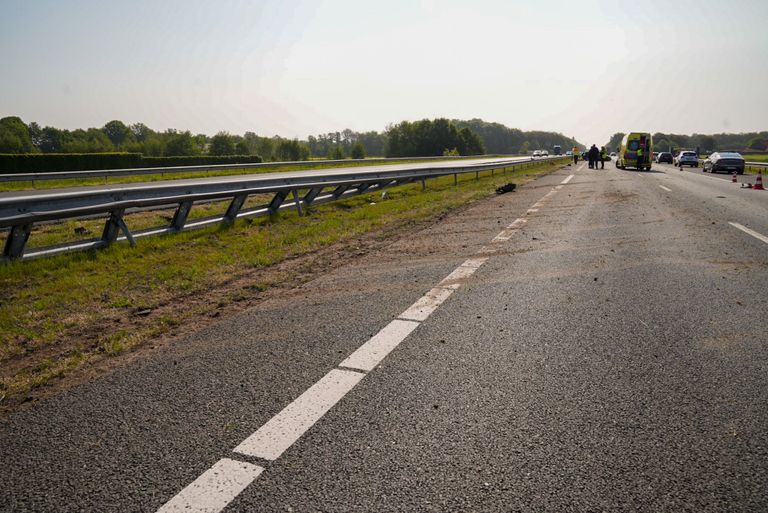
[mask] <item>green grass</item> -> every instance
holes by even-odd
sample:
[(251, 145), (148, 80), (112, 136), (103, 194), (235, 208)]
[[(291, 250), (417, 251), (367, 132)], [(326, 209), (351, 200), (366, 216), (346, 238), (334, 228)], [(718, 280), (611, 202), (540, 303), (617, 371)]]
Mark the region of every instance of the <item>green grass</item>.
[(743, 154), (744, 159), (749, 162), (768, 162), (768, 154)]
[[(176, 173), (162, 173), (133, 176), (125, 176), (77, 179), (6, 182), (0, 182), (0, 192), (40, 189), (47, 189), (80, 186), (135, 183), (183, 179), (248, 174), (255, 174), (312, 169), (323, 169), (339, 167), (353, 167), (401, 163), (426, 163), (422, 160), (406, 159), (398, 159), (394, 158), (386, 162), (344, 162), (336, 164), (322, 164), (309, 161), (305, 164), (280, 166), (264, 168), (256, 168), (200, 172)], [(486, 157), (495, 157), (492, 155), (472, 157), (460, 157), (464, 159), (470, 159)]]
[[(288, 210), (270, 218), (239, 221), (228, 227), (217, 226), (178, 234), (138, 239), (136, 248), (120, 243), (102, 250), (66, 254), (38, 260), (10, 262), (0, 267), (0, 398), (17, 398), (84, 364), (119, 354), (169, 332), (189, 320), (199, 318), (240, 299), (251, 297), (275, 284), (252, 273), (288, 258), (310, 252), (369, 233), (385, 233), (436, 217), (456, 207), (492, 194), (496, 186), (511, 181), (520, 184), (560, 167), (561, 163), (540, 162), (536, 166), (492, 176), (485, 171), (477, 181), (472, 173), (460, 176), (458, 187), (453, 185), (453, 175), (428, 181), (425, 192), (418, 183), (389, 189), (386, 201), (374, 193), (311, 208), (303, 218)], [(72, 227), (66, 223), (49, 229), (47, 242), (56, 241)], [(218, 290), (217, 304), (192, 301)], [(143, 213), (139, 219), (146, 223), (157, 222), (158, 213)], [(158, 315), (141, 316), (160, 307)], [(128, 225), (133, 227), (137, 219), (131, 218)], [(231, 287), (239, 279), (242, 286)]]

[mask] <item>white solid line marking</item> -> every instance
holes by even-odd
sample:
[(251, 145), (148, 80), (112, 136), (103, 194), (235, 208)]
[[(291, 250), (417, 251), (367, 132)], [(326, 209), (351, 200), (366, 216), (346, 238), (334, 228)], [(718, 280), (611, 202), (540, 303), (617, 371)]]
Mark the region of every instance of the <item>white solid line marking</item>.
[(327, 374), (234, 449), (235, 452), (274, 461), (309, 429), (366, 375), (365, 374), (349, 370), (334, 369)]
[(672, 190), (662, 185), (659, 185), (659, 187), (668, 192), (672, 192)]
[(756, 238), (768, 244), (768, 237), (765, 236), (738, 223), (729, 222), (730, 225)]
[(438, 284), (438, 287), (457, 289), (460, 285), (459, 281), (468, 278), (488, 260), (488, 257), (477, 257), (469, 259), (460, 265)]
[(454, 289), (450, 288), (435, 287), (428, 292), (418, 300), (397, 318), (416, 321), (424, 321), (453, 293)]
[(418, 322), (399, 320), (394, 320), (385, 327), (355, 351), (340, 364), (340, 366), (365, 371), (371, 371), (396, 347), (415, 329), (419, 326)]
[(567, 184), (573, 179), (575, 175), (573, 174), (571, 174), (560, 183), (563, 184)]
[(537, 208), (529, 208), (527, 212), (528, 214), (533, 213), (535, 213), (539, 211), (539, 209)]
[(157, 513), (173, 513), (177, 512), (194, 513), (213, 513), (222, 510), (241, 492), (263, 472), (264, 468), (250, 463), (223, 458), (202, 474), (195, 480), (159, 509)]

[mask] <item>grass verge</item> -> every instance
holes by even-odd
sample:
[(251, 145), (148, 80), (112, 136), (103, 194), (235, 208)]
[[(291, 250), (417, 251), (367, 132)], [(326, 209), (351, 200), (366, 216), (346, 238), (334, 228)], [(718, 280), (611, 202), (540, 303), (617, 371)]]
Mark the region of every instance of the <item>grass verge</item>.
[(498, 185), (511, 181), (521, 184), (561, 167), (562, 162), (541, 162), (503, 174), (483, 172), (478, 180), (471, 174), (460, 176), (458, 186), (454, 186), (453, 175), (428, 181), (425, 192), (418, 183), (390, 189), (386, 201), (377, 194), (363, 195), (343, 201), (315, 207), (301, 218), (294, 212), (282, 212), (275, 217), (241, 221), (227, 228), (213, 227), (174, 235), (142, 238), (135, 249), (120, 243), (103, 250), (60, 255), (53, 258), (0, 264), (0, 410), (10, 411), (22, 401), (35, 397), (36, 391), (71, 372), (183, 332), (183, 327), (230, 310), (229, 306), (243, 300), (256, 298), (264, 291), (291, 279), (290, 273), (277, 270), (275, 264), (330, 247), (342, 246), (363, 235), (390, 234), (421, 222), (433, 220), (451, 210), (491, 194)]

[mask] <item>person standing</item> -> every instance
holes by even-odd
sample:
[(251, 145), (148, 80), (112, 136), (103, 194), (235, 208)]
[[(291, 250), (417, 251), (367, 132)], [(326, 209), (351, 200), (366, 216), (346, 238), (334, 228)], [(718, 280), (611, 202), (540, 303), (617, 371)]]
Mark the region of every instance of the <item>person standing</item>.
[(604, 146), (602, 146), (600, 150), (600, 159), (601, 169), (604, 169), (604, 164), (607, 159), (607, 152)]
[(595, 169), (597, 168), (597, 164), (599, 157), (599, 151), (594, 143), (588, 151), (589, 167)]
[(644, 165), (644, 151), (642, 145), (640, 145), (637, 150), (636, 153), (636, 159), (637, 163), (636, 167), (638, 171), (642, 170)]
[(578, 146), (574, 146), (572, 150), (572, 155), (574, 160), (574, 164), (577, 164), (578, 162), (578, 158), (580, 150)]

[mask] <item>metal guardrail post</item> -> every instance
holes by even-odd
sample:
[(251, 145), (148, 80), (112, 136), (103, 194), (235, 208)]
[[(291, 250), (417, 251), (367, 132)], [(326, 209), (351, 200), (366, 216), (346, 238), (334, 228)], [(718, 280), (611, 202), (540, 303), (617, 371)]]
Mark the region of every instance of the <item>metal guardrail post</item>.
[(299, 217), (303, 216), (303, 214), (301, 206), (301, 201), (299, 197), (298, 192), (295, 188), (294, 190), (293, 188), (292, 193), (294, 200), (295, 205), (297, 209), (298, 215)]
[(24, 249), (31, 233), (32, 224), (14, 225), (9, 232), (4, 248), (3, 256), (9, 259), (18, 259), (22, 257), (24, 252)]
[(313, 187), (306, 193), (303, 199), (305, 206), (309, 206), (321, 192), (323, 188), (321, 187)]
[(104, 230), (101, 239), (104, 244), (109, 245), (116, 241), (120, 231), (122, 230), (132, 247), (136, 246), (135, 241), (123, 218), (124, 213), (124, 209), (118, 209), (110, 212), (110, 215), (105, 224)]
[(170, 226), (173, 230), (178, 231), (182, 230), (186, 222), (188, 216), (193, 204), (191, 201), (187, 202), (180, 203), (175, 213)]
[(270, 203), (268, 207), (268, 211), (270, 215), (275, 214), (286, 198), (287, 196), (287, 191), (278, 191), (273, 198)]
[(332, 194), (334, 198), (338, 199), (340, 197), (351, 187), (348, 185), (339, 185), (339, 186), (335, 188)]
[(240, 194), (235, 196), (229, 205), (227, 210), (223, 217), (225, 223), (230, 223), (234, 222), (248, 195), (246, 194)]

